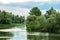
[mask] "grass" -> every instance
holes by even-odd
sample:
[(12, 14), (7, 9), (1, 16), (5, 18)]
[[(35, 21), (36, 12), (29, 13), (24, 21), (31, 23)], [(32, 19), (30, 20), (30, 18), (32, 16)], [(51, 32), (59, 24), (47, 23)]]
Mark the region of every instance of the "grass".
[(0, 29), (5, 29), (14, 27), (14, 25), (10, 24), (0, 24)]
[(6, 29), (16, 27), (20, 26), (19, 27), (23, 25), (25, 25), (25, 23), (13, 23), (11, 24), (0, 24), (0, 29)]

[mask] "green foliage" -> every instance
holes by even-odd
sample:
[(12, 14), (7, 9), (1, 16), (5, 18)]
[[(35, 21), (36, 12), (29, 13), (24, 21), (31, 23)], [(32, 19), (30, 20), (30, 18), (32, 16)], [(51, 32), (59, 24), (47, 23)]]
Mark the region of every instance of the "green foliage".
[[(38, 12), (39, 10), (37, 10), (38, 8), (37, 7), (32, 8), (32, 10), (30, 11), (30, 15), (27, 17), (27, 23), (26, 22), (27, 30), (30, 32), (30, 31), (36, 32), (37, 31), (38, 32), (60, 33), (60, 13), (56, 12), (56, 10), (54, 10), (53, 8), (50, 9), (46, 11), (46, 14), (45, 15), (42, 15), (41, 14), (39, 15), (39, 12)], [(37, 11), (36, 10), (37, 10)]]
[(41, 16), (37, 18), (38, 23), (39, 27), (38, 26), (39, 30), (37, 31), (43, 31), (41, 32), (45, 31), (45, 29), (47, 25), (47, 21), (45, 17), (46, 16), (41, 15)]
[(10, 13), (3, 11), (0, 13), (1, 14), (0, 17), (0, 23), (5, 24), (10, 24), (11, 22), (10, 15), (11, 17)]
[(36, 16), (35, 15), (31, 15), (27, 17), (27, 21), (32, 22), (30, 21), (35, 21), (36, 20)]
[(55, 32), (55, 27), (56, 29), (55, 25), (56, 27), (56, 17), (55, 19), (56, 16), (55, 15), (51, 15), (50, 18), (47, 19), (47, 31), (50, 32)]
[(14, 15), (11, 13), (5, 11), (1, 11), (0, 9), (0, 24), (7, 24), (18, 23), (23, 23), (25, 21), (25, 17), (24, 16)]
[(47, 11), (46, 12), (45, 17), (48, 18), (49, 18), (51, 14), (56, 14), (57, 13), (56, 10), (53, 9), (53, 7), (50, 7), (52, 8)]
[(27, 24), (26, 25), (28, 29), (26, 30), (31, 31), (33, 30), (34, 32), (36, 28), (34, 28), (38, 25), (35, 24), (37, 24), (36, 20), (36, 16), (35, 15), (31, 15), (27, 17)]
[(53, 9), (53, 7), (47, 11), (46, 12), (47, 15), (56, 14), (57, 13), (56, 10)]
[(25, 17), (24, 16), (20, 16), (19, 19), (20, 24), (21, 23), (25, 22)]
[(39, 10), (37, 7), (33, 7), (35, 8), (32, 8), (32, 11), (31, 9), (29, 14), (32, 15), (40, 16), (41, 14), (40, 8)]

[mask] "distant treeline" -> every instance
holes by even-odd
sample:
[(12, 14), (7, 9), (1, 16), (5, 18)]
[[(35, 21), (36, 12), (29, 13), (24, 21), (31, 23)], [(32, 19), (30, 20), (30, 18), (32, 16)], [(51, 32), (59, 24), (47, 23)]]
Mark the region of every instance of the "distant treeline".
[[(45, 14), (43, 13), (42, 15), (42, 13), (38, 7), (35, 7), (31, 9), (29, 13), (30, 14), (27, 18), (26, 24), (27, 28), (27, 31), (32, 32), (43, 32), (56, 33), (60, 33), (60, 13), (58, 12), (54, 9), (53, 8), (52, 6), (51, 9), (47, 10)], [(44, 15), (43, 16), (43, 14), (44, 14)]]
[(2, 11), (0, 9), (0, 24), (6, 24), (17, 23), (23, 23), (25, 21), (25, 17), (23, 16), (15, 15), (10, 12)]

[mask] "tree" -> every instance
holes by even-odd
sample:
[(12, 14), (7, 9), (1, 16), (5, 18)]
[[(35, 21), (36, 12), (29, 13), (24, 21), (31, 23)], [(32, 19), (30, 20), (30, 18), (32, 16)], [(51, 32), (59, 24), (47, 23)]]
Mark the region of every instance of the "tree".
[(51, 14), (56, 14), (57, 13), (55, 9), (54, 10), (52, 6), (51, 9), (47, 10), (45, 16), (47, 18), (49, 18)]
[(1, 24), (2, 14), (1, 9), (0, 11), (0, 22)]
[(60, 13), (57, 13), (56, 18), (56, 32), (59, 33), (60, 33)]
[(39, 9), (36, 7), (35, 7), (31, 9), (29, 13), (30, 15), (34, 15), (39, 16), (41, 15), (41, 13), (40, 9)]
[(27, 30), (30, 31), (36, 31), (37, 24), (36, 17), (35, 15), (30, 15), (29, 17), (28, 15), (26, 22)]
[(24, 16), (20, 16), (19, 19), (19, 20), (20, 23), (24, 23), (25, 21), (25, 17)]
[(39, 32), (43, 32), (54, 33), (60, 33), (60, 13), (55, 10), (52, 8), (48, 10), (47, 11), (45, 15), (39, 15), (39, 14), (36, 10), (38, 9), (36, 8), (37, 9), (33, 8), (32, 9), (30, 12), (30, 14), (27, 18), (27, 23), (26, 21), (27, 25), (26, 23), (27, 29), (28, 31), (37, 32), (35, 31)]
[(40, 32), (45, 32), (46, 31), (47, 21), (44, 15), (41, 15), (41, 16), (37, 18), (38, 24), (37, 30)]
[(56, 15), (52, 14), (51, 14), (49, 18), (47, 20), (47, 32), (51, 33), (55, 33), (56, 31), (56, 27), (57, 29), (56, 24)]
[(23, 16), (15, 15), (10, 12), (2, 11), (0, 9), (0, 23), (2, 24), (6, 24), (17, 23), (23, 23), (25, 21), (25, 17)]
[(35, 7), (31, 9), (29, 13), (31, 15), (27, 17), (27, 24), (26, 24), (28, 32), (29, 31), (38, 31), (36, 30), (38, 26), (37, 20), (37, 17), (41, 15), (41, 13), (40, 9), (39, 9), (36, 7)]

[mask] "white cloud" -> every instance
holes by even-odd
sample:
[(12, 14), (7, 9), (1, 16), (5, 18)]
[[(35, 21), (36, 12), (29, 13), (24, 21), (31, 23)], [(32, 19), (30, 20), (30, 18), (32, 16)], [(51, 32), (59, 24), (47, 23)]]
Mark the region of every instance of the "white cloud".
[[(11, 12), (15, 15), (26, 16), (30, 15), (29, 14), (30, 9), (27, 8), (15, 7), (4, 6), (0, 6), (0, 10), (4, 10), (8, 12)], [(41, 10), (43, 15), (44, 14), (45, 14), (47, 10)], [(60, 13), (60, 9), (56, 9), (58, 13), (58, 10)]]
[(9, 3), (13, 3), (24, 2), (30, 1), (35, 2), (51, 2), (51, 0), (0, 0), (0, 3), (8, 4)]
[(47, 2), (52, 0), (32, 0), (30, 1), (37, 2)]
[(54, 4), (53, 3), (55, 4), (60, 3), (60, 0), (52, 0), (48, 3)]
[[(4, 10), (8, 12), (11, 12), (15, 15), (26, 16), (30, 15), (29, 14), (30, 9), (27, 8), (15, 7), (4, 6), (0, 6), (0, 10), (4, 11), (2, 10)], [(46, 13), (46, 10), (41, 10), (43, 15), (44, 14)]]
[(0, 3), (6, 4), (10, 3), (14, 3), (25, 2), (30, 2), (28, 1), (35, 2), (41, 2), (45, 3), (43, 2), (50, 3), (59, 3), (60, 1), (60, 0), (0, 0)]
[(30, 15), (28, 13), (30, 9), (27, 8), (15, 7), (4, 6), (0, 6), (0, 10), (4, 11), (2, 10), (4, 10), (8, 12), (11, 12), (15, 15), (26, 16)]
[(5, 4), (10, 3), (22, 2), (30, 1), (28, 0), (0, 0), (0, 2)]

